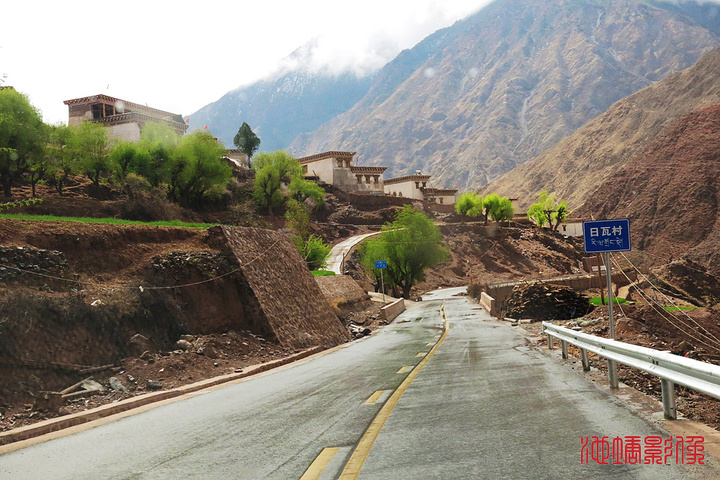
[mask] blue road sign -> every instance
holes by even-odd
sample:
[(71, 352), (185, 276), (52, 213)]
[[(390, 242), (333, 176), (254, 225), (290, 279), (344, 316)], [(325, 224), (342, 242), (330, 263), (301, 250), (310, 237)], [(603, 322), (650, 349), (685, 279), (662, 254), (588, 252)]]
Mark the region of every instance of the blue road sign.
[(386, 269), (387, 267), (387, 261), (385, 260), (381, 260), (379, 261), (375, 261), (375, 268), (378, 269)]
[(607, 220), (589, 221), (583, 222), (584, 244), (586, 253), (596, 253), (622, 251), (631, 251), (630, 238), (629, 219), (616, 219), (614, 220)]

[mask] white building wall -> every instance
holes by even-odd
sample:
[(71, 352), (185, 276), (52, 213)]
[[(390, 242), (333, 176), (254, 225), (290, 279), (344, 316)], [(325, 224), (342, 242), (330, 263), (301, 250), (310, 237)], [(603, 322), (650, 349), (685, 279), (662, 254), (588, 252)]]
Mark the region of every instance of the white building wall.
[(561, 223), (558, 228), (558, 232), (562, 234), (567, 236), (578, 237), (583, 236), (583, 227), (582, 222), (576, 222), (572, 223)]
[(424, 196), (421, 187), (423, 186), (423, 182), (419, 182), (418, 188), (416, 186), (416, 182), (411, 180), (402, 182), (394, 183), (384, 185), (384, 189), (386, 194), (393, 196), (409, 197), (410, 198), (419, 200), (423, 200)]
[(122, 124), (112, 125), (108, 127), (108, 138), (121, 138), (128, 141), (135, 142), (140, 140), (140, 126), (136, 123), (126, 123)]
[(334, 171), (336, 167), (337, 161), (335, 158), (325, 158), (320, 160), (307, 163), (302, 165), (307, 167), (307, 175), (316, 176), (323, 182), (329, 184), (333, 184), (334, 178)]

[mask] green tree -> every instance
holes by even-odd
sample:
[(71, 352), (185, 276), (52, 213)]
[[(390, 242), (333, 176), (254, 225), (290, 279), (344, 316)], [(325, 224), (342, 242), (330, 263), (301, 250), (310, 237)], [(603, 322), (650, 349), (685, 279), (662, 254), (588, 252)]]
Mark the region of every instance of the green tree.
[(320, 237), (311, 234), (307, 239), (304, 239), (298, 235), (294, 235), (291, 239), (300, 253), (311, 271), (314, 270), (320, 270), (327, 267), (327, 259), (331, 250), (331, 246), (324, 243)]
[(374, 261), (379, 260), (387, 260), (386, 277), (390, 284), (402, 288), (403, 298), (409, 298), (411, 287), (424, 279), (425, 270), (449, 259), (449, 250), (442, 245), (442, 236), (438, 227), (423, 213), (411, 206), (406, 206), (398, 213), (395, 221), (382, 227), (382, 235), (366, 240), (361, 251), (361, 260), (366, 269), (374, 272)]
[(554, 194), (550, 194), (545, 190), (538, 195), (538, 202), (532, 204), (528, 211), (528, 218), (542, 228), (547, 222), (551, 231), (556, 231), (559, 226), (566, 218), (568, 214), (567, 203), (564, 201), (557, 202)]
[(498, 209), (501, 202), (501, 197), (496, 194), (488, 194), (482, 201), (482, 206), (481, 208), (485, 226), (487, 224), (488, 220), (491, 216), (491, 212)]
[(78, 168), (90, 179), (95, 187), (99, 186), (101, 178), (105, 177), (113, 170), (113, 166), (108, 154), (109, 141), (106, 128), (101, 124), (88, 121), (84, 121), (79, 126), (70, 126), (70, 134), (66, 148), (68, 148), (77, 164)]
[(294, 178), (302, 177), (303, 171), (298, 161), (291, 155), (284, 151), (275, 151), (270, 153), (262, 152), (255, 157), (252, 168), (256, 173), (253, 196), (258, 204), (261, 208), (266, 208), (269, 215), (273, 215), (272, 208), (278, 206), (282, 205), (286, 198), (283, 191), (283, 185), (287, 185), (291, 183)]
[(514, 209), (510, 200), (508, 197), (501, 197), (500, 199), (489, 212), (490, 217), (496, 222), (500, 222), (512, 219), (514, 215)]
[(468, 192), (464, 192), (458, 199), (455, 205), (455, 211), (461, 215), (461, 219), (464, 223), (465, 216), (473, 217), (477, 217), (480, 213), (483, 198), (476, 193)]
[(325, 200), (325, 191), (316, 183), (305, 179), (300, 176), (296, 176), (291, 179), (287, 189), (289, 197), (306, 204), (308, 200), (315, 206), (323, 205)]
[(150, 153), (142, 144), (138, 143), (119, 140), (110, 148), (109, 155), (111, 163), (115, 166), (117, 177), (122, 181), (129, 173), (133, 173), (137, 174), (147, 170), (151, 161), (151, 157)]
[(286, 213), (285, 211), (286, 224), (289, 229), (303, 239), (307, 239), (311, 235), (310, 220), (310, 209), (308, 205), (291, 198), (286, 203)]
[(250, 159), (257, 150), (261, 142), (261, 141), (252, 130), (250, 126), (244, 121), (233, 140), (234, 145), (246, 155)]
[(46, 147), (45, 151), (48, 164), (47, 174), (49, 182), (48, 183), (54, 186), (59, 195), (62, 195), (68, 178), (76, 168), (75, 160), (68, 145), (71, 134), (71, 128), (64, 125), (60, 125), (51, 127), (49, 142)]
[(28, 170), (31, 157), (35, 155), (41, 155), (46, 142), (47, 127), (42, 121), (39, 111), (31, 105), (26, 96), (12, 89), (1, 89), (0, 94), (0, 184), (6, 197), (10, 197), (12, 185)]
[(147, 179), (152, 187), (158, 187), (160, 183), (169, 181), (170, 157), (176, 149), (181, 137), (167, 124), (163, 122), (148, 122), (142, 128), (140, 137), (139, 146), (147, 151), (149, 155), (148, 162), (138, 166), (136, 173), (141, 176)]
[(177, 148), (171, 153), (168, 166), (168, 174), (169, 196), (184, 206), (200, 206), (207, 195), (212, 192), (220, 193), (226, 186), (232, 175), (231, 167), (222, 159), (226, 149), (217, 142), (211, 134), (197, 131), (182, 138)]

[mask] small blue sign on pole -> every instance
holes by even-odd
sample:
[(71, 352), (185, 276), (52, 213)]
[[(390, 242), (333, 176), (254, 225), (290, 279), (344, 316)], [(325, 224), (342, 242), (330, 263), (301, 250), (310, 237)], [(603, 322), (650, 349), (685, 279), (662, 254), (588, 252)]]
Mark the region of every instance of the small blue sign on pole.
[(375, 268), (378, 269), (386, 269), (387, 267), (387, 261), (385, 260), (381, 260), (379, 261), (375, 261)]
[(629, 219), (616, 219), (614, 220), (607, 220), (587, 221), (583, 222), (584, 244), (586, 253), (601, 253), (606, 252), (631, 251), (630, 236)]

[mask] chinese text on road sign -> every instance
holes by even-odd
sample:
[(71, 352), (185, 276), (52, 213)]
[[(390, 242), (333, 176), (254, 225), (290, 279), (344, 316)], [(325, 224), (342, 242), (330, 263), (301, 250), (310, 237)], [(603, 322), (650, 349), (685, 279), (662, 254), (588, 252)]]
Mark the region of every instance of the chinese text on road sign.
[(375, 261), (375, 268), (378, 269), (383, 269), (387, 268), (387, 261), (385, 260), (381, 260), (379, 261)]
[(599, 253), (604, 252), (627, 251), (631, 250), (630, 243), (629, 219), (617, 219), (615, 220), (607, 220), (589, 221), (583, 222), (583, 227), (585, 250), (586, 253)]

